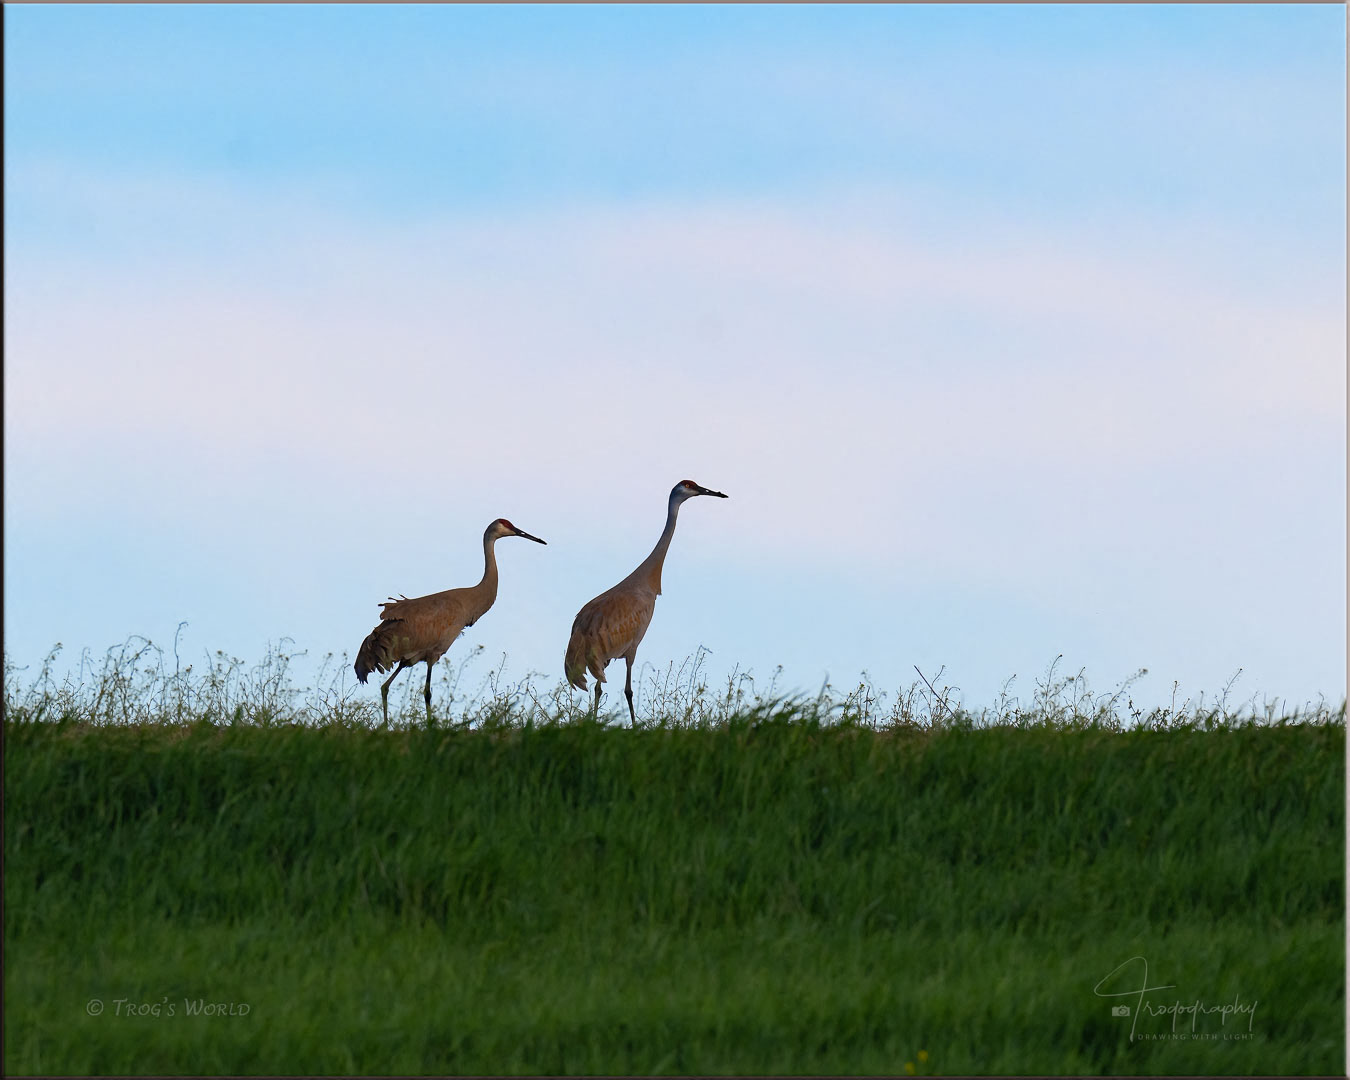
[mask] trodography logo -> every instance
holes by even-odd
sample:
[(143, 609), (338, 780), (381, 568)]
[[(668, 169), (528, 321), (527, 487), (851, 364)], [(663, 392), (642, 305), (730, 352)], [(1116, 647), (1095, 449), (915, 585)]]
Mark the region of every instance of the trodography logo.
[(1110, 1005), (1111, 1017), (1130, 1019), (1129, 1041), (1170, 1039), (1203, 1040), (1243, 1040), (1256, 1038), (1253, 1024), (1259, 1000), (1247, 1001), (1235, 994), (1232, 1000), (1212, 1003), (1186, 992), (1171, 994), (1166, 992), (1180, 990), (1176, 984), (1164, 983), (1151, 984), (1148, 960), (1142, 956), (1134, 956), (1120, 964), (1097, 982), (1093, 989), (1095, 995), (1118, 1002)]

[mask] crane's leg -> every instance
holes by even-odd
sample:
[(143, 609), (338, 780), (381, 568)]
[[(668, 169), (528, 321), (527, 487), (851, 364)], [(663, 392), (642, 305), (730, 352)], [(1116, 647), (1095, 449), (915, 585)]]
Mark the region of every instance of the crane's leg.
[(428, 727), (432, 725), (431, 702), (431, 685), (433, 670), (433, 662), (427, 659), (427, 673), (424, 696), (426, 704), (427, 718)]
[(630, 719), (633, 727), (636, 727), (636, 722), (631, 681), (633, 662), (632, 657), (625, 657), (627, 669), (625, 687), (625, 696), (627, 700), (630, 711)]
[(383, 711), (384, 717), (384, 726), (388, 726), (389, 720), (387, 702), (390, 685), (401, 671), (408, 666), (407, 662), (400, 660), (398, 665), (388, 679), (382, 684), (381, 689)]

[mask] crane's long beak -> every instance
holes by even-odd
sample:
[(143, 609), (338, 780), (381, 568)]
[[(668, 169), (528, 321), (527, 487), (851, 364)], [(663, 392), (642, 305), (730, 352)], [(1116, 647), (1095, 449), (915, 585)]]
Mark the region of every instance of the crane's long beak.
[(722, 498), (726, 498), (730, 497), (721, 492), (701, 487), (699, 487), (698, 492), (702, 495), (714, 496)]
[(517, 528), (515, 531), (515, 535), (546, 545), (546, 541)]

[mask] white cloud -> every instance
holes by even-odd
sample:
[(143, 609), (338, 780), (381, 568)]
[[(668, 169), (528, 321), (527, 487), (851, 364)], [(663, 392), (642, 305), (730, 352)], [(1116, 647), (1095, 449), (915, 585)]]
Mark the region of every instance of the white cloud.
[[(1124, 505), (1168, 501), (1179, 477), (1208, 476), (1254, 446), (1299, 470), (1317, 492), (1338, 478), (1309, 469), (1305, 434), (1327, 446), (1344, 439), (1344, 308), (1315, 295), (1271, 300), (1212, 273), (1202, 251), (1153, 259), (1136, 247), (1126, 255), (1053, 235), (1019, 236), (952, 223), (920, 240), (886, 204), (652, 206), (374, 228), (287, 201), (262, 207), (218, 187), (194, 199), (140, 182), (111, 190), (72, 189), (98, 217), (117, 207), (172, 227), (150, 232), (123, 275), (105, 263), (13, 253), (6, 297), (7, 504), (22, 515), (104, 504), (163, 514), (167, 489), (175, 512), (212, 524), (236, 510), (320, 500), (332, 507), (415, 505), (435, 523), (511, 514), (572, 529), (605, 522), (616, 557), (648, 543), (653, 503), (686, 474), (733, 493), (719, 541), (727, 556), (777, 560), (823, 567), (842, 556), (860, 569), (903, 562), (991, 580), (1073, 562), (1083, 551), (1047, 510), (1070, 492), (1079, 519), (1109, 520)], [(177, 248), (184, 230), (202, 246)], [(1007, 534), (991, 542), (991, 519)]]
[[(1344, 306), (1335, 290), (1270, 294), (1215, 263), (1203, 244), (1150, 256), (1147, 242), (1118, 249), (1050, 233), (1022, 236), (954, 220), (911, 230), (913, 209), (855, 199), (829, 204), (654, 206), (375, 228), (293, 201), (259, 205), (222, 187), (199, 196), (162, 184), (83, 188), (83, 211), (112, 230), (109, 258), (11, 247), (6, 288), (6, 504), (10, 526), (65, 520), (83, 534), (138, 521), (152, 561), (200, 536), (218, 574), (264, 592), (269, 571), (322, 599), (321, 621), (394, 591), (442, 588), (472, 560), (474, 536), (499, 513), (553, 541), (547, 564), (517, 559), (519, 613), (502, 606), (500, 633), (535, 666), (554, 665), (555, 637), (579, 602), (636, 562), (654, 540), (667, 487), (687, 475), (731, 493), (715, 521), (680, 533), (681, 596), (651, 644), (657, 658), (689, 641), (700, 598), (739, 576), (768, 603), (782, 580), (796, 590), (763, 618), (799, 620), (798, 604), (820, 621), (782, 639), (786, 655), (863, 665), (877, 660), (802, 635), (857, 642), (858, 629), (831, 628), (836, 610), (873, 610), (903, 582), (962, 581), (968, 606), (980, 592), (1087, 625), (1106, 617), (1146, 628), (1155, 610), (1224, 608), (1255, 642), (1262, 614), (1322, 593), (1328, 571), (1315, 554), (1345, 541), (1331, 510), (1289, 534), (1249, 529), (1250, 503), (1286, 519), (1333, 505), (1344, 485)], [(740, 612), (718, 631), (739, 659), (773, 654), (754, 615)], [(168, 618), (197, 617), (193, 567), (183, 566)], [(920, 627), (867, 630), (875, 649), (911, 649)], [(292, 632), (283, 608), (262, 613), (269, 635)], [(552, 606), (538, 629), (525, 596)], [(1235, 652), (1215, 644), (1216, 669)]]
[[(1269, 302), (1212, 287), (1203, 264), (1187, 266), (1076, 248), (1071, 237), (997, 238), (954, 231), (946, 243), (916, 242), (863, 210), (817, 221), (799, 208), (732, 206), (616, 210), (380, 229), (293, 212), (292, 204), (247, 212), (219, 190), (196, 204), (180, 191), (167, 212), (159, 188), (146, 185), (103, 193), (134, 219), (138, 212), (209, 221), (209, 232), (187, 238), (236, 245), (223, 270), (209, 270), (189, 247), (149, 240), (123, 275), (108, 265), (41, 259), (16, 251), (7, 297), (10, 386), (19, 396), (9, 418), (31, 434), (62, 429), (72, 419), (116, 432), (132, 422), (215, 432), (247, 445), (249, 423), (328, 439), (371, 413), (371, 397), (385, 395), (428, 423), (448, 406), (467, 430), (482, 435), (495, 412), (457, 413), (465, 402), (494, 400), (511, 381), (513, 409), (549, 428), (570, 425), (564, 409), (585, 409), (611, 378), (634, 410), (612, 422), (646, 430), (682, 398), (706, 400), (704, 380), (716, 376), (716, 394), (758, 435), (769, 432), (779, 409), (799, 423), (841, 416), (850, 432), (887, 420), (898, 399), (923, 400), (918, 417), (971, 415), (975, 454), (983, 429), (1008, 412), (1100, 433), (1106, 404), (1149, 418), (1148, 436), (1163, 435), (1177, 413), (1215, 424), (1254, 414), (1328, 423), (1342, 413), (1344, 325), (1339, 305)], [(982, 340), (961, 342), (961, 328), (975, 328)], [(803, 382), (809, 385), (810, 409), (798, 403)]]

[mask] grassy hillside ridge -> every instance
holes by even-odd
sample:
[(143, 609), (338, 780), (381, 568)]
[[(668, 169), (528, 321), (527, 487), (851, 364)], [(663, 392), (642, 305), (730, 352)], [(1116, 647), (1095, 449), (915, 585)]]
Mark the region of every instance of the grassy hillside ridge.
[[(1131, 690), (1148, 672), (1140, 670), (1105, 692), (1095, 691), (1083, 670), (1070, 675), (1057, 656), (1021, 695), (1015, 676), (1009, 678), (995, 701), (970, 706), (942, 669), (915, 677), (889, 691), (865, 672), (846, 690), (827, 682), (813, 695), (783, 693), (781, 668), (758, 684), (752, 673), (734, 670), (719, 689), (709, 685), (703, 649), (662, 671), (642, 665), (634, 678), (638, 720), (660, 726), (720, 726), (790, 708), (818, 719), (889, 728), (924, 728), (968, 725), (1127, 728), (1211, 727), (1217, 723), (1344, 723), (1346, 702), (1241, 699), (1234, 691), (1242, 673), (1237, 671), (1218, 695), (1184, 693), (1173, 683), (1166, 705), (1136, 705)], [(170, 651), (145, 638), (134, 635), (97, 658), (87, 650), (61, 675), (59, 642), (34, 673), (4, 657), (4, 701), (6, 718), (105, 724), (187, 723), (270, 724), (299, 723), (320, 726), (375, 727), (382, 721), (378, 686), (356, 684), (347, 655), (325, 654), (304, 684), (297, 684), (294, 663), (307, 655), (282, 638), (254, 665), (218, 650), (195, 665), (180, 656), (177, 638)], [(546, 725), (576, 722), (589, 716), (591, 697), (536, 672), (508, 681), (505, 654), (478, 676), (486, 653), (481, 645), (465, 649), (437, 664), (433, 681), (433, 724), (454, 727)], [(426, 725), (422, 677), (403, 676), (391, 689), (391, 721), (394, 728)], [(626, 712), (620, 688), (611, 687), (600, 716), (620, 720)]]
[[(187, 727), (73, 729), (14, 724), (7, 728), (6, 814), (7, 874), (12, 885), (29, 872), (46, 905), (58, 901), (64, 883), (83, 907), (153, 904), (168, 915), (229, 916), (241, 906), (280, 904), (319, 919), (362, 908), (423, 918), (556, 919), (583, 893), (591, 910), (617, 903), (616, 915), (634, 905), (675, 924), (733, 923), (768, 912), (836, 915), (860, 903), (868, 920), (932, 920), (935, 929), (974, 919), (1047, 922), (1064, 896), (1064, 869), (1090, 872), (1093, 889), (1110, 890), (1147, 871), (1166, 874), (1179, 891), (1153, 894), (1144, 915), (1165, 919), (1183, 899), (1188, 911), (1218, 915), (1239, 902), (1263, 910), (1339, 911), (1342, 726), (1124, 733), (956, 729), (917, 735), (769, 720), (724, 730), (613, 731), (594, 724), (475, 733)], [(955, 912), (914, 883), (917, 870), (971, 871), (992, 866), (1043, 870), (1022, 878), (1045, 887), (1040, 903)], [(128, 868), (169, 848), (177, 856), (143, 880)], [(1309, 870), (1303, 894), (1287, 888), (1290, 867)], [(715, 893), (690, 889), (697, 876), (729, 886)], [(832, 878), (835, 860), (849, 862), (848, 881)], [(212, 854), (200, 867), (192, 861), (193, 844)], [(245, 875), (252, 864), (274, 872)]]
[[(373, 730), (359, 724), (51, 723), (11, 718), (6, 725), (6, 1071), (687, 1072), (904, 1072), (904, 1064), (943, 1072), (1334, 1073), (1343, 1070), (1344, 719), (1266, 725), (1211, 716), (1123, 731), (1081, 720), (982, 728), (967, 722), (879, 728), (785, 703), (709, 724), (622, 731), (595, 722), (498, 723), (479, 730)], [(1092, 987), (1133, 955), (1149, 957), (1153, 978), (1194, 999), (1259, 1001), (1248, 1041), (1134, 1041)], [(249, 1002), (251, 1020), (118, 1020), (84, 1013), (89, 998), (145, 1001), (202, 994)], [(1169, 1031), (1170, 1018), (1138, 1018), (1139, 1031)]]

